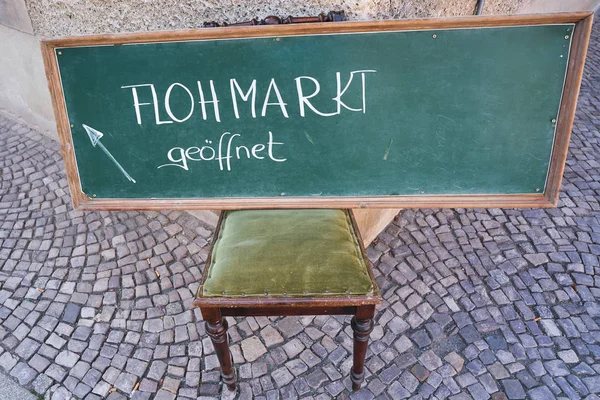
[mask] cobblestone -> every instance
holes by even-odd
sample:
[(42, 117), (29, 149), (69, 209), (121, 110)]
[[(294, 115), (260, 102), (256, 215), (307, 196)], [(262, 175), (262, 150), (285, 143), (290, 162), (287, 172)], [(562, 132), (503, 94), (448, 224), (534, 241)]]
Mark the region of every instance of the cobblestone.
[(347, 316), (229, 318), (231, 344), (240, 380), (239, 391), (231, 394), (221, 386), (216, 355), (190, 299), (197, 290), (212, 237), (212, 228), (184, 212), (81, 212), (72, 210), (59, 145), (16, 122), (0, 116), (0, 368), (20, 384), (49, 399), (111, 399), (236, 398), (443, 399), (599, 399), (600, 387), (600, 114), (600, 24), (595, 23), (557, 209), (427, 209), (402, 211), (367, 251), (385, 302), (378, 308), (366, 362), (366, 380), (360, 392), (350, 393), (352, 334)]

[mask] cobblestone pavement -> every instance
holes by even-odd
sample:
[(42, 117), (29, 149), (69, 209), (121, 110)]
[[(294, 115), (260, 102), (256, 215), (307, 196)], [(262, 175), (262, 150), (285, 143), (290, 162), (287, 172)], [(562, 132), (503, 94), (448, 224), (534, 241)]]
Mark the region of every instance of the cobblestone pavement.
[(232, 348), (241, 383), (237, 393), (230, 393), (220, 385), (217, 361), (197, 312), (190, 308), (211, 239), (211, 228), (183, 212), (72, 212), (59, 146), (24, 126), (0, 118), (0, 343), (0, 367), (25, 387), (50, 399), (84, 398), (191, 399), (208, 397), (285, 399), (304, 398), (398, 399), (402, 398), (501, 399), (600, 398), (600, 276), (600, 162), (600, 26), (596, 26), (583, 84), (559, 208), (543, 210), (407, 210), (368, 248), (385, 301), (379, 309), (366, 364), (368, 370), (365, 387), (358, 393), (349, 392), (352, 336), (348, 317), (256, 318), (230, 320)]

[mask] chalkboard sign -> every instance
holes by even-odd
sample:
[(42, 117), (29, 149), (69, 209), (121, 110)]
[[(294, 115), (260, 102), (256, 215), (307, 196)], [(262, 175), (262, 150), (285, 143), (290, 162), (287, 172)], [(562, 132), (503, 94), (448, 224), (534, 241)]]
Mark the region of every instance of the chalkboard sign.
[(82, 37), (44, 41), (42, 46), (75, 206), (81, 209), (188, 208), (487, 206), (549, 206), (555, 204), (562, 174), (592, 18), (588, 13), (541, 16), (402, 21), (355, 22), (302, 26), (201, 29), (194, 31)]

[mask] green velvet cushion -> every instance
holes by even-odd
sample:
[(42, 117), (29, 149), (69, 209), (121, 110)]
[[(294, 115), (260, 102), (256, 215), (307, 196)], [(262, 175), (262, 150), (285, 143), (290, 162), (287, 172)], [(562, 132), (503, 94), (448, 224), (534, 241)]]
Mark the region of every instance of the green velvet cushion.
[(225, 212), (219, 235), (214, 245), (207, 279), (200, 293), (204, 296), (220, 296), (224, 297), (247, 296), (321, 296), (341, 294), (370, 294), (374, 289), (347, 211), (333, 210), (307, 209), (303, 210), (254, 210)]

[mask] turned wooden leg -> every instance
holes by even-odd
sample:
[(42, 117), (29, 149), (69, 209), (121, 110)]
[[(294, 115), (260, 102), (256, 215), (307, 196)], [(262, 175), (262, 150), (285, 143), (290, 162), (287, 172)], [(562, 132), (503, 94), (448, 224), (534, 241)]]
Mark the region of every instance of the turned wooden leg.
[(354, 343), (353, 366), (351, 373), (352, 387), (353, 391), (358, 391), (364, 379), (364, 366), (368, 343), (369, 336), (373, 329), (374, 324), (372, 318), (366, 319), (358, 319), (356, 315), (352, 319), (351, 324), (354, 334)]
[(230, 352), (227, 333), (228, 325), (225, 318), (222, 317), (215, 320), (207, 320), (205, 324), (207, 333), (210, 337), (212, 342), (221, 367), (221, 373), (223, 381), (231, 391), (234, 391), (236, 387), (236, 376), (235, 369), (233, 366), (232, 356)]

